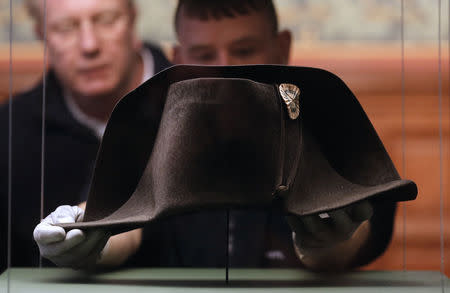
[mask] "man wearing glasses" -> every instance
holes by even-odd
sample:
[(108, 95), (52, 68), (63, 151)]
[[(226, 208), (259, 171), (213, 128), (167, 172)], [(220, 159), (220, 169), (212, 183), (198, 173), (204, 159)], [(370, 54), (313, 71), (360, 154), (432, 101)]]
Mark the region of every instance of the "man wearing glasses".
[[(98, 147), (109, 116), (118, 100), (145, 80), (170, 64), (159, 49), (149, 44), (142, 44), (136, 35), (136, 11), (133, 0), (27, 0), (27, 6), (34, 21), (34, 29), (39, 39), (46, 42), (49, 66), (45, 87), (45, 140), (43, 190), (43, 211), (45, 215), (61, 204), (76, 204), (86, 200), (87, 193)], [(12, 266), (36, 266), (39, 262), (39, 252), (31, 236), (35, 225), (40, 220), (42, 111), (43, 83), (13, 99), (12, 134)], [(0, 272), (6, 265), (8, 170), (8, 104), (0, 107), (0, 176), (1, 236), (0, 247), (1, 255)]]

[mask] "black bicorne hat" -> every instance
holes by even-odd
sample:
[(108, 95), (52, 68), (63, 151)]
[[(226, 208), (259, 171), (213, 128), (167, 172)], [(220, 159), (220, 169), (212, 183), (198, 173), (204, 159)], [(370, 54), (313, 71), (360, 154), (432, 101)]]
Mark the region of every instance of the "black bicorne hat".
[(338, 209), (362, 200), (380, 201), (401, 201), (414, 199), (418, 193), (414, 182), (401, 179), (369, 120), (355, 97), (342, 80), (330, 72), (313, 68), (266, 65), (217, 67), (179, 65), (162, 71), (128, 94), (117, 104), (108, 123), (98, 155), (83, 222), (63, 225), (66, 229), (79, 228), (83, 229), (102, 228), (110, 230), (113, 234), (136, 228), (170, 215), (211, 208), (243, 208), (251, 206), (269, 206), (276, 200), (285, 212), (301, 216)]

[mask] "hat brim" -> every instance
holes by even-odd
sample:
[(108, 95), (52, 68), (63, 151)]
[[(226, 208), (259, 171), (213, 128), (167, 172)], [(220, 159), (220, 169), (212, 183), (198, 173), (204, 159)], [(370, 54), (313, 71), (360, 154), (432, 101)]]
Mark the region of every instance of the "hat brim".
[[(232, 207), (237, 205), (234, 201), (223, 202), (219, 205), (206, 202), (167, 209), (157, 214), (145, 213), (145, 201), (143, 197), (132, 196), (136, 189), (152, 154), (165, 106), (167, 93), (170, 85), (180, 81), (201, 78), (240, 78), (268, 84), (290, 83), (302, 85), (302, 96), (303, 122), (308, 131), (312, 141), (311, 150), (318, 146), (311, 158), (320, 157), (328, 168), (339, 175), (328, 184), (324, 181), (316, 186), (324, 185), (313, 198), (296, 199), (292, 197), (285, 198), (285, 211), (301, 216), (339, 208), (366, 199), (395, 201), (412, 200), (417, 196), (417, 188), (413, 181), (400, 179), (389, 157), (370, 122), (356, 98), (341, 79), (327, 71), (314, 68), (270, 65), (232, 66), (201, 66), (179, 65), (162, 71), (122, 98), (116, 106), (108, 122), (98, 155), (86, 208), (84, 222), (61, 225), (67, 229), (79, 228), (84, 229), (104, 228), (110, 230), (114, 234), (139, 227), (164, 217), (187, 211), (209, 208)], [(312, 179), (307, 176), (302, 180), (296, 180), (295, 185)], [(321, 172), (319, 164), (312, 159), (317, 172)], [(370, 142), (362, 145), (357, 142), (362, 140)]]

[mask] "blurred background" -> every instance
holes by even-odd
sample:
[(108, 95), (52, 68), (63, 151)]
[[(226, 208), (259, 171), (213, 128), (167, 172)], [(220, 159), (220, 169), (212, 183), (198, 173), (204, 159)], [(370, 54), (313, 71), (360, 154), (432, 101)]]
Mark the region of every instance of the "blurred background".
[[(318, 67), (329, 70), (340, 76), (355, 94), (370, 118), (402, 177), (414, 180), (419, 188), (418, 200), (398, 206), (393, 240), (389, 248), (383, 256), (364, 269), (391, 270), (439, 270), (441, 261), (440, 254), (440, 195), (444, 196), (444, 234), (446, 275), (450, 274), (450, 224), (449, 179), (450, 174), (449, 141), (449, 0), (441, 0), (441, 7), (439, 11), (439, 0), (404, 0), (404, 49), (402, 55), (402, 31), (401, 0), (275, 0), (282, 28), (290, 28), (295, 40), (291, 58), (291, 65)], [(12, 78), (13, 94), (27, 89), (42, 77), (43, 65), (43, 45), (34, 39), (29, 18), (24, 8), (23, 0), (13, 0), (13, 35), (9, 33), (10, 9), (8, 0), (0, 0), (0, 103), (7, 102), (9, 95), (9, 83)], [(151, 40), (161, 45), (169, 57), (175, 40), (172, 21), (176, 0), (137, 0), (140, 14), (138, 26), (143, 40)], [(441, 81), (442, 108), (439, 107), (439, 77)], [(442, 144), (439, 133), (440, 125), (443, 131)], [(10, 40), (12, 40), (12, 60), (10, 58)], [(9, 73), (10, 59), (12, 63), (12, 77)], [(439, 46), (439, 29), (441, 33), (441, 46)], [(442, 114), (441, 126), (439, 118), (440, 110)], [(402, 77), (402, 62), (405, 73)], [(439, 27), (439, 13), (441, 22)]]

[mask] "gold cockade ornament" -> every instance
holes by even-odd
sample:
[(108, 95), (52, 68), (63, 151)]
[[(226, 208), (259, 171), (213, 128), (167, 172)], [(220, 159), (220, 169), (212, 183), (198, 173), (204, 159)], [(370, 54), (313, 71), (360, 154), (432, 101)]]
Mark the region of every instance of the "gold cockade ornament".
[(283, 83), (279, 85), (279, 90), (280, 94), (284, 101), (287, 107), (288, 114), (290, 118), (290, 119), (294, 120), (298, 118), (300, 111), (299, 98), (300, 94), (300, 90), (296, 85), (292, 84)]

